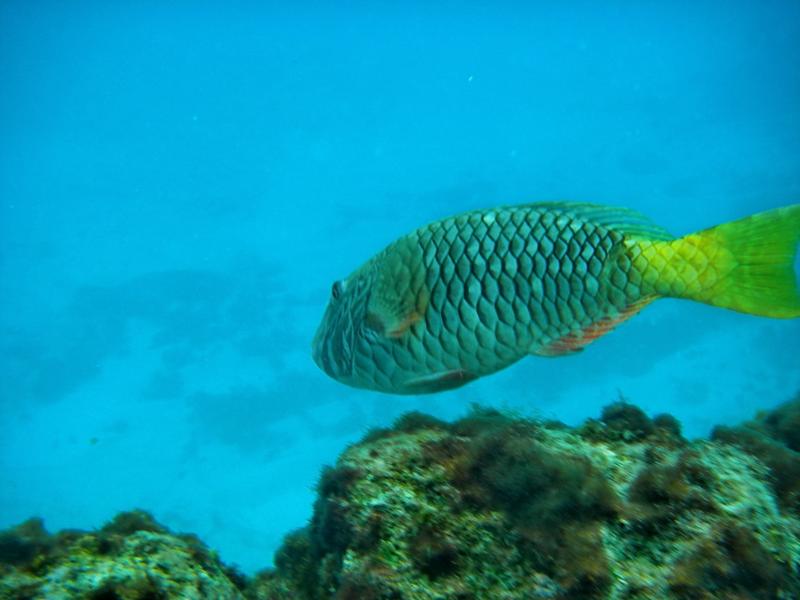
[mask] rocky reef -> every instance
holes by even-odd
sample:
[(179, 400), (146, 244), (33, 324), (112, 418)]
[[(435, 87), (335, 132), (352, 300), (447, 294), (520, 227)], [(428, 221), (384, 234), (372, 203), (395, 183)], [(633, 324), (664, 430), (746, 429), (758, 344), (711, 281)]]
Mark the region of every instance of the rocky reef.
[(120, 514), (98, 531), (88, 532), (64, 530), (54, 535), (47, 534), (40, 519), (31, 519), (12, 529), (0, 533), (0, 600), (167, 600), (171, 599), (194, 600), (206, 599), (244, 600), (245, 577), (222, 564), (214, 553), (193, 535), (173, 535), (144, 511), (133, 511)]
[(420, 413), (408, 413), (388, 429), (371, 431), (322, 473), (312, 519), (306, 527), (289, 534), (275, 557), (275, 567), (248, 579), (226, 567), (195, 538), (171, 534), (143, 513), (126, 513), (95, 533), (64, 532), (50, 537), (34, 519), (0, 535), (0, 598), (85, 598), (91, 600), (147, 600), (165, 598), (246, 598), (250, 600), (437, 600), (626, 599), (756, 600), (800, 598), (800, 398), (738, 427), (718, 427), (709, 440), (688, 441), (681, 435), (680, 424), (667, 414), (651, 418), (630, 403), (617, 402), (578, 428), (477, 408), (456, 423), (446, 423)]
[(663, 414), (652, 419), (630, 403), (618, 402), (578, 428), (511, 416), (480, 407), (452, 425), (415, 412), (402, 417), (391, 429), (374, 431), (342, 454), (336, 466), (323, 472), (311, 525), (288, 536), (276, 559), (276, 570), (261, 574), (252, 587), (257, 597), (272, 600), (374, 600), (659, 599), (738, 600), (800, 597), (800, 456), (796, 449), (800, 399), (739, 428), (717, 428), (712, 440), (686, 441), (675, 418)]

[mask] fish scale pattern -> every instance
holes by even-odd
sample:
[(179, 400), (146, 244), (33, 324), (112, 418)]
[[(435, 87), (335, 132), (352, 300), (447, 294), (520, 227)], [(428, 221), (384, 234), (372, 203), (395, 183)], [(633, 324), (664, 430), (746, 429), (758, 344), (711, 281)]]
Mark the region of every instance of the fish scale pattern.
[(623, 237), (619, 233), (566, 212), (519, 207), (466, 213), (428, 225), (414, 233), (422, 250), (429, 298), (423, 326), (415, 328), (404, 346), (429, 369), (464, 369), (484, 373), (502, 369), (538, 347), (607, 316), (625, 304), (631, 290), (621, 265), (613, 270), (612, 277), (618, 284), (607, 285), (607, 259)]
[(639, 243), (630, 254), (637, 273), (654, 289), (661, 295), (679, 297), (688, 295), (706, 302), (713, 301), (716, 284), (725, 279), (736, 265), (736, 261), (732, 255), (715, 236), (706, 233), (689, 235), (678, 240), (667, 242), (650, 241)]

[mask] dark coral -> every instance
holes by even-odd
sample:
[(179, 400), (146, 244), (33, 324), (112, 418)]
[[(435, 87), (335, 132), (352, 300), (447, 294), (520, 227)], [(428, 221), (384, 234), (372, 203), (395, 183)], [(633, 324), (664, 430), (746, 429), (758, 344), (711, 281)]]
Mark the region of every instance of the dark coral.
[(449, 425), (445, 422), (430, 415), (425, 414), (418, 411), (412, 411), (402, 415), (394, 423), (392, 429), (397, 432), (407, 433), (411, 433), (422, 430), (440, 430), (444, 431), (448, 429)]
[(654, 426), (651, 420), (641, 409), (625, 401), (618, 401), (603, 408), (600, 421), (605, 424), (609, 436), (616, 437), (627, 441), (644, 439), (653, 432)]
[(348, 574), (342, 579), (333, 600), (403, 600), (403, 596), (397, 591), (386, 585), (383, 579), (375, 575), (359, 573), (360, 574)]
[(524, 555), (530, 557), (536, 567), (556, 577), (567, 591), (567, 597), (589, 598), (606, 590), (611, 581), (597, 523), (615, 518), (621, 510), (621, 501), (603, 476), (596, 471), (588, 459), (548, 449), (536, 439), (538, 425), (524, 421), (507, 422), (505, 426), (493, 419), (492, 427), (473, 440), (453, 475), (454, 484), (463, 491), (465, 501), (481, 507), (505, 511), (513, 527), (519, 532)]
[(348, 493), (361, 475), (358, 469), (345, 466), (333, 467), (325, 466), (317, 485), (318, 495), (310, 525), (287, 535), (275, 555), (275, 570), (268, 570), (258, 574), (251, 586), (249, 596), (261, 600), (313, 600), (333, 598), (327, 590), (338, 589), (337, 598), (351, 598), (354, 593), (363, 593), (365, 598), (376, 597), (368, 594), (366, 584), (362, 581), (347, 583), (339, 580), (343, 554), (350, 547), (359, 547), (365, 552), (375, 544), (380, 535), (380, 523), (374, 522), (372, 531), (359, 531), (352, 524), (347, 506)]
[(410, 553), (414, 558), (414, 565), (430, 579), (434, 580), (440, 577), (449, 576), (457, 573), (459, 568), (459, 553), (457, 542), (443, 535), (440, 528), (424, 523), (408, 542)]
[(119, 513), (109, 522), (102, 527), (100, 531), (105, 534), (127, 536), (139, 531), (147, 531), (157, 533), (166, 533), (167, 529), (157, 523), (153, 516), (146, 511), (139, 509), (135, 509), (130, 511)]
[(463, 463), (454, 475), (454, 482), (470, 498), (488, 507), (499, 507), (508, 514), (512, 522), (519, 524), (541, 523), (544, 527), (565, 520), (589, 520), (613, 517), (619, 510), (618, 498), (603, 477), (594, 470), (588, 459), (550, 450), (536, 440), (536, 427), (526, 422), (518, 422), (505, 427), (494, 428), (477, 437), (469, 447)]
[(468, 414), (450, 425), (450, 431), (455, 435), (459, 436), (474, 437), (496, 428), (504, 428), (514, 421), (512, 417), (493, 408), (480, 406), (482, 405), (473, 404)]
[(682, 440), (682, 428), (679, 420), (672, 415), (664, 413), (658, 415), (653, 418), (652, 423), (656, 430), (664, 433), (678, 440)]
[(317, 490), (320, 496), (328, 497), (332, 496), (339, 497), (345, 497), (349, 489), (360, 475), (357, 469), (349, 467), (340, 467), (336, 468), (327, 466), (324, 467), (317, 486)]
[(630, 503), (629, 516), (637, 521), (643, 527), (649, 526), (653, 529), (666, 526), (675, 521), (677, 514), (684, 510), (698, 510), (713, 513), (718, 510), (708, 490), (715, 476), (702, 463), (695, 451), (687, 450), (680, 453), (677, 459), (667, 464), (658, 464), (646, 465), (639, 473), (632, 483), (628, 491), (628, 499)]
[(89, 594), (88, 600), (170, 600), (168, 594), (162, 590), (159, 590), (156, 585), (150, 582), (145, 582), (133, 589), (126, 589), (123, 593), (114, 583), (108, 583)]
[(386, 525), (390, 517), (384, 507), (379, 505), (372, 508), (368, 517), (363, 525), (355, 530), (352, 547), (361, 552), (368, 552), (374, 549), (379, 545), (380, 541), (386, 537)]
[(411, 411), (402, 415), (396, 420), (391, 428), (371, 428), (362, 438), (361, 443), (371, 443), (403, 433), (411, 433), (425, 429), (434, 430), (447, 430), (449, 426), (446, 422), (440, 420), (432, 416), (416, 411)]
[(782, 404), (772, 411), (760, 416), (755, 423), (755, 427), (759, 426), (768, 436), (785, 445), (790, 449), (796, 452), (800, 452), (800, 394), (795, 400)]
[(13, 528), (0, 532), (0, 564), (19, 566), (30, 563), (37, 555), (48, 552), (52, 545), (52, 539), (45, 529), (41, 518), (32, 518)]
[(274, 559), (276, 568), (281, 576), (292, 582), (293, 586), (310, 598), (314, 598), (316, 594), (318, 585), (318, 570), (319, 552), (314, 546), (308, 528), (303, 528), (290, 533), (284, 539), (283, 543), (276, 553)]
[(385, 438), (395, 435), (395, 432), (389, 428), (375, 427), (370, 429), (362, 436), (360, 443), (365, 444), (373, 443)]
[(318, 491), (318, 497), (315, 503), (314, 514), (310, 527), (310, 535), (317, 555), (333, 554), (338, 561), (353, 539), (353, 531), (349, 521), (346, 503), (341, 501), (346, 499), (348, 491), (359, 475), (358, 470), (348, 467), (325, 467), (317, 487)]
[(719, 598), (746, 598), (752, 600), (767, 600), (778, 598), (778, 590), (799, 589), (796, 577), (787, 577), (787, 570), (761, 545), (752, 532), (743, 527), (734, 525), (723, 528), (716, 540), (706, 540), (698, 545), (692, 552), (679, 560), (669, 578), (670, 591), (679, 598), (703, 600), (713, 600)]
[(620, 396), (620, 400), (603, 408), (600, 419), (588, 419), (579, 429), (580, 435), (586, 439), (599, 442), (608, 443), (618, 442), (633, 443), (648, 441), (667, 448), (676, 447), (685, 444), (686, 440), (681, 436), (681, 427), (679, 421), (669, 414), (661, 414), (650, 420), (644, 411), (630, 403)]

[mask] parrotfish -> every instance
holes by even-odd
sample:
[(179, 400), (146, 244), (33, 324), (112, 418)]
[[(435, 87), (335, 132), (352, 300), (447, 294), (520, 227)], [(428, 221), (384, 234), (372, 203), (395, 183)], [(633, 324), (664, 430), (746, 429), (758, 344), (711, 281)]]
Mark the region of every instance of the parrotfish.
[(678, 238), (634, 210), (589, 204), (550, 202), (471, 211), (430, 223), (396, 240), (346, 278), (333, 283), (329, 303), (312, 345), (313, 360), (332, 378), (352, 386), (396, 394), (420, 394), (452, 389), (505, 368), (530, 354), (551, 357), (576, 353), (660, 297), (684, 298), (755, 315), (777, 318), (800, 318), (800, 286), (795, 266), (800, 240), (800, 204), (775, 209)]

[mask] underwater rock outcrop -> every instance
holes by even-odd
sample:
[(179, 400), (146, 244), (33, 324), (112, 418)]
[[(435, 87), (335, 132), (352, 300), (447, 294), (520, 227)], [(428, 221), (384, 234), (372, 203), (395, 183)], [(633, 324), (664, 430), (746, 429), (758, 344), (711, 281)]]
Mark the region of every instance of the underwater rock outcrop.
[(0, 600), (79, 598), (89, 600), (220, 599), (275, 600), (516, 600), (549, 599), (668, 600), (756, 600), (800, 598), (800, 457), (797, 434), (800, 397), (739, 427), (717, 427), (710, 440), (686, 441), (675, 418), (665, 415), (651, 418), (630, 403), (616, 402), (576, 429), (554, 422), (528, 419), (478, 407), (461, 420), (448, 424), (421, 413), (408, 413), (390, 429), (374, 430), (344, 452), (335, 466), (322, 471), (312, 520), (306, 527), (290, 533), (275, 556), (275, 567), (249, 579), (226, 567), (196, 537), (172, 534), (143, 512), (123, 513), (99, 531), (47, 534), (36, 518), (0, 534)]
[(787, 405), (752, 425), (715, 432), (714, 440), (688, 441), (681, 436), (679, 423), (667, 414), (651, 419), (634, 406), (621, 401), (578, 428), (506, 415), (482, 408), (451, 425), (415, 412), (402, 417), (392, 429), (374, 431), (342, 454), (336, 466), (322, 472), (312, 523), (288, 536), (276, 556), (276, 569), (260, 574), (250, 589), (251, 597), (266, 600), (400, 600), (645, 599), (752, 600), (800, 597), (800, 515), (797, 509), (798, 453), (788, 445), (795, 432), (789, 424), (800, 406)]
[(177, 598), (184, 600), (244, 600), (245, 578), (234, 570), (225, 567), (214, 553), (194, 536), (172, 534), (143, 511), (134, 511), (120, 514), (100, 530), (91, 532), (65, 530), (53, 535), (47, 533), (40, 519), (32, 519), (14, 528), (0, 533), (0, 600), (166, 600)]

